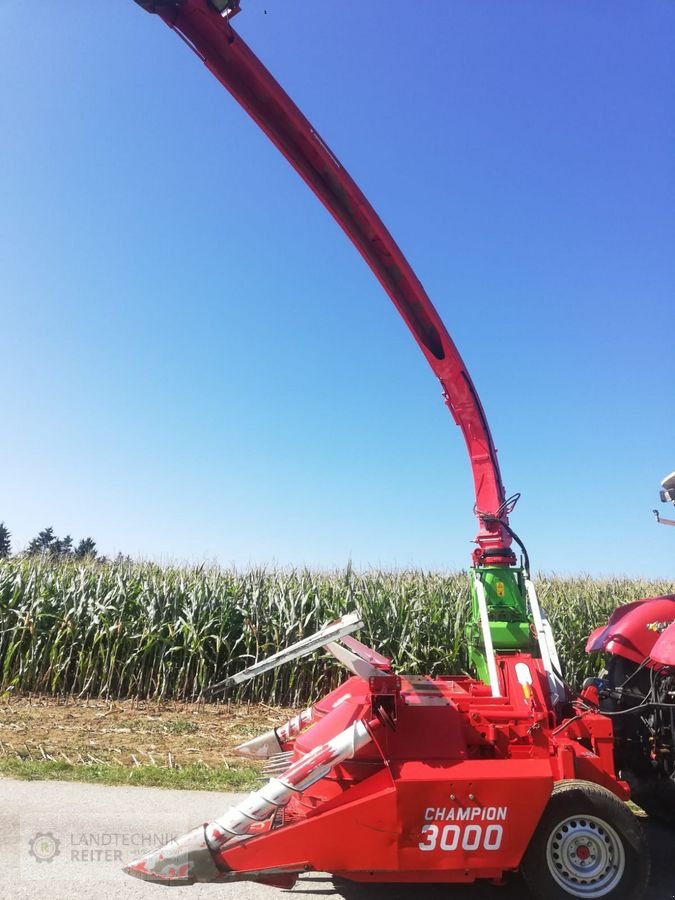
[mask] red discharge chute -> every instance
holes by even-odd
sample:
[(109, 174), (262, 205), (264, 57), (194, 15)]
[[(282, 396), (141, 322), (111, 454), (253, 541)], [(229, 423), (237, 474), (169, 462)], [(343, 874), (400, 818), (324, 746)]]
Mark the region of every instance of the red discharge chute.
[[(463, 360), (423, 287), (394, 240), (365, 196), (310, 123), (232, 27), (229, 19), (239, 4), (202, 0), (137, 0), (144, 8), (156, 13), (190, 45), (207, 67), (255, 121), (311, 188), (347, 234), (371, 268), (405, 321), (442, 386), (445, 400), (466, 441), (474, 478), (477, 514), (480, 526), (474, 560), (482, 561), (486, 550), (494, 561), (496, 549), (510, 547), (505, 494), (494, 445), (481, 403)], [(216, 5), (229, 15), (221, 14)]]

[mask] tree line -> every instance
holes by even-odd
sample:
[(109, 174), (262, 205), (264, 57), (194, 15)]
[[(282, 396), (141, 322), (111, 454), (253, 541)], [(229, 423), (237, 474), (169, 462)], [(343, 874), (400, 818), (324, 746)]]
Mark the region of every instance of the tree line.
[[(60, 538), (55, 533), (53, 527), (47, 527), (38, 533), (28, 544), (22, 555), (29, 556), (44, 555), (56, 558), (87, 559), (97, 559), (104, 561), (99, 557), (95, 540), (88, 536), (76, 543), (70, 534)], [(11, 533), (4, 522), (0, 522), (0, 559), (7, 559), (12, 555), (11, 538)]]

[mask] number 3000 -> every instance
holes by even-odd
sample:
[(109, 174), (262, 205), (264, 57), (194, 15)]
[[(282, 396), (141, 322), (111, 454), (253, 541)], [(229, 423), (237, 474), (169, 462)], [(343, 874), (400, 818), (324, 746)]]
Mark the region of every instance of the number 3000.
[(480, 825), (472, 824), (462, 827), (456, 824), (450, 824), (443, 827), (442, 832), (436, 824), (427, 824), (422, 827), (421, 831), (426, 839), (418, 844), (420, 851), (432, 851), (438, 848), (443, 851), (453, 851), (460, 848), (466, 851), (474, 851), (481, 849), (488, 851), (495, 851), (500, 848), (503, 837), (503, 826), (492, 824), (484, 828)]

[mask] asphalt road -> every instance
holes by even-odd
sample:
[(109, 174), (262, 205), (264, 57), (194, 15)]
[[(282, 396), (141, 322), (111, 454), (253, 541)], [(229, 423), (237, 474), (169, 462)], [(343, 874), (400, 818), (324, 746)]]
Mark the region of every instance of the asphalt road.
[[(359, 886), (344, 882), (334, 883), (329, 876), (315, 873), (302, 876), (291, 893), (245, 882), (228, 885), (205, 885), (168, 889), (134, 880), (120, 872), (123, 863), (208, 819), (220, 814), (237, 795), (48, 782), (22, 782), (0, 779), (0, 897), (15, 900), (119, 900), (123, 898), (139, 898), (200, 900), (207, 897), (216, 900), (280, 900), (297, 896), (297, 900), (418, 900), (422, 895), (425, 900), (525, 900), (529, 894), (517, 875), (510, 878), (505, 888), (488, 885), (435, 887)], [(648, 824), (653, 863), (649, 900), (675, 900), (675, 831)]]

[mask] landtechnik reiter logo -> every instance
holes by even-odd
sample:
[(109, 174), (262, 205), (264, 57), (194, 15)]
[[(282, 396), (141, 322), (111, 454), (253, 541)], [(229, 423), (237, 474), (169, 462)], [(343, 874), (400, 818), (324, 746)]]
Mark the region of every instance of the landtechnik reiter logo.
[(60, 841), (50, 832), (44, 833), (38, 832), (29, 840), (29, 854), (39, 863), (47, 862), (51, 863), (56, 856), (60, 853)]

